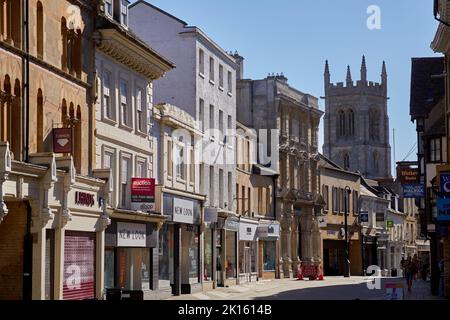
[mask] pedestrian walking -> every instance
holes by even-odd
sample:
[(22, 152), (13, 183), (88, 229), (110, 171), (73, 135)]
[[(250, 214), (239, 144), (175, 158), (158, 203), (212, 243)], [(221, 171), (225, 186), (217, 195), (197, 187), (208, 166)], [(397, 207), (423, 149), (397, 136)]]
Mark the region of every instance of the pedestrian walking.
[(400, 264), (400, 268), (402, 271), (402, 275), (405, 279), (406, 278), (405, 269), (405, 265), (406, 261), (402, 255), (402, 258)]
[(412, 259), (410, 255), (408, 257), (405, 264), (405, 270), (408, 292), (412, 291), (413, 282), (418, 271), (417, 260), (418, 259)]

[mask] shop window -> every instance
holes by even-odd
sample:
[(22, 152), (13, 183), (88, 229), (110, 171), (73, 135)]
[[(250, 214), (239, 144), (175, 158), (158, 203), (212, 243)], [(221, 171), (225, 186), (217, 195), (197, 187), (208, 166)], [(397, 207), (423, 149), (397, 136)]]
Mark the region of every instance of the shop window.
[(145, 90), (140, 88), (137, 89), (136, 102), (136, 128), (139, 132), (144, 133), (146, 133), (146, 109), (146, 97)]
[(159, 259), (159, 288), (170, 287), (170, 283), (174, 283), (174, 272), (173, 268), (174, 264), (173, 262), (174, 256), (173, 229), (173, 225), (164, 224), (159, 233), (159, 253), (158, 251)]
[(212, 234), (212, 230), (208, 228), (206, 228), (204, 234), (204, 271), (203, 280), (206, 281), (211, 281), (212, 279), (213, 270), (212, 255), (213, 241)]
[(42, 2), (38, 0), (37, 5), (37, 14), (36, 12), (37, 19), (36, 31), (37, 33), (36, 38), (37, 44), (36, 42), (37, 48), (37, 57), (41, 59), (43, 59), (44, 46), (44, 19)]
[(182, 238), (181, 259), (183, 266), (187, 266), (188, 276), (189, 280), (189, 284), (194, 284), (200, 282), (199, 265), (199, 235), (198, 228), (191, 225), (187, 225), (182, 229), (181, 240)]
[(115, 257), (114, 248), (105, 248), (105, 261), (104, 280), (104, 284), (105, 288), (114, 288), (116, 287), (115, 282)]
[(274, 272), (276, 269), (276, 242), (274, 241), (263, 241), (263, 253), (262, 251), (263, 257), (263, 271), (266, 272)]
[(126, 290), (150, 290), (150, 248), (117, 248), (117, 265), (118, 279), (117, 283), (118, 287), (124, 288)]
[(236, 232), (228, 231), (227, 229), (226, 234), (226, 257), (225, 262), (226, 278), (229, 279), (233, 279), (237, 277), (236, 251), (236, 240), (237, 234)]

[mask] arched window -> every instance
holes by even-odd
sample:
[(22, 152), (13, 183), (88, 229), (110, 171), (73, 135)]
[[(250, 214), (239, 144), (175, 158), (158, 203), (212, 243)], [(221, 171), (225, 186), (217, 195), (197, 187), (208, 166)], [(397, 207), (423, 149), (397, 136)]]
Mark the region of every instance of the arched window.
[(372, 108), (369, 113), (369, 134), (370, 140), (375, 141), (380, 141), (380, 115), (378, 110), (374, 108)]
[(379, 173), (379, 155), (377, 151), (374, 151), (373, 156), (373, 171), (375, 175), (378, 175)]
[(12, 101), (11, 88), (10, 77), (6, 74), (3, 86), (3, 93), (1, 97), (2, 98), (1, 103), (1, 128), (0, 126), (1, 132), (1, 141), (8, 141), (10, 136), (10, 131), (11, 109)]
[(337, 120), (338, 124), (337, 128), (338, 132), (337, 131), (338, 137), (345, 137), (346, 133), (346, 123), (345, 114), (343, 110), (340, 110), (338, 113), (338, 118)]
[(82, 121), (81, 108), (78, 104), (76, 111), (76, 118), (74, 126), (73, 135), (74, 133), (74, 151), (73, 149), (74, 155), (74, 161), (75, 169), (76, 167), (78, 173), (81, 173), (82, 155)]
[(5, 7), (6, 3), (5, 0), (0, 0), (0, 36), (1, 40), (3, 40), (5, 36), (5, 32), (4, 28), (5, 24), (5, 19), (6, 19), (4, 15), (5, 11)]
[(36, 136), (37, 140), (37, 152), (44, 152), (44, 125), (45, 117), (44, 119), (43, 101), (43, 97), (42, 90), (40, 89), (38, 90), (37, 101), (37, 132)]
[(44, 24), (43, 7), (41, 1), (37, 1), (37, 16), (36, 31), (37, 33), (36, 38), (37, 44), (36, 42), (37, 50), (37, 57), (41, 59), (43, 59), (44, 45)]
[(354, 114), (353, 110), (350, 109), (348, 112), (348, 135), (351, 137), (353, 137), (355, 133), (354, 116)]
[(350, 157), (348, 153), (344, 153), (343, 158), (343, 164), (344, 170), (349, 170), (350, 166)]
[(22, 125), (21, 116), (21, 86), (20, 81), (16, 78), (14, 88), (14, 97), (11, 109), (10, 128), (9, 132), (10, 136), (9, 136), (8, 140), (11, 144), (11, 150), (14, 155), (14, 159), (21, 161), (21, 156), (22, 128), (21, 123)]
[(67, 67), (68, 67), (67, 63), (68, 55), (67, 57), (68, 51), (68, 34), (67, 23), (66, 19), (62, 16), (61, 23), (61, 41), (62, 45), (61, 60), (61, 66), (62, 70), (67, 71)]
[(61, 113), (61, 123), (62, 123), (65, 128), (67, 123), (68, 123), (67, 118), (67, 103), (65, 99), (62, 100)]
[(7, 27), (9, 30), (8, 34), (12, 40), (14, 47), (21, 48), (22, 42), (21, 44), (22, 39), (21, 18), (22, 13), (21, 6), (22, 1), (14, 0), (8, 0), (9, 16), (8, 15)]
[(78, 78), (81, 78), (82, 62), (82, 52), (81, 48), (82, 44), (82, 34), (80, 29), (77, 29), (74, 35), (73, 48), (72, 47), (73, 53), (72, 52), (73, 60), (73, 70)]

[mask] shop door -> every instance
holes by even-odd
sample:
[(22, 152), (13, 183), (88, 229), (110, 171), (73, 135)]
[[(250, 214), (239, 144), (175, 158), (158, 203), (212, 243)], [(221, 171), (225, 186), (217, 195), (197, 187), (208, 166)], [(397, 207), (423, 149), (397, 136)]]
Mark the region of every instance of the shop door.
[(251, 248), (249, 247), (245, 247), (244, 252), (244, 266), (245, 278), (247, 282), (250, 282), (251, 280)]
[(95, 233), (78, 232), (66, 231), (64, 247), (64, 271), (63, 294), (63, 300), (74, 300), (95, 299)]

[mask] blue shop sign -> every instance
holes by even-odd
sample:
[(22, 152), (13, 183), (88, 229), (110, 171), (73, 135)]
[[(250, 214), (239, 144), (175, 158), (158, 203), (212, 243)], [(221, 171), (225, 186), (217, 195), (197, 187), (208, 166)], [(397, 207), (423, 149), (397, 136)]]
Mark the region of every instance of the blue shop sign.
[(440, 175), (440, 192), (443, 193), (449, 194), (450, 192), (450, 172), (441, 172)]
[(424, 198), (425, 196), (425, 190), (424, 185), (420, 184), (408, 184), (403, 186), (403, 194), (404, 198)]
[(446, 221), (450, 221), (450, 199), (446, 199), (440, 198), (437, 201), (437, 221), (443, 222)]

